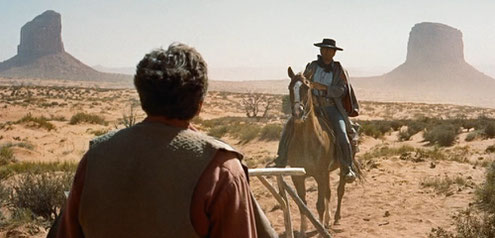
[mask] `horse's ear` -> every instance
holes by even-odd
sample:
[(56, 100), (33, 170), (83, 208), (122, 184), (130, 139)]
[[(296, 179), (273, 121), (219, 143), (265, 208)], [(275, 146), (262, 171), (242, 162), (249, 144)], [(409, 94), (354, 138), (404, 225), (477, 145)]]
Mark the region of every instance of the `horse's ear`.
[(307, 79), (311, 79), (313, 75), (313, 73), (314, 73), (312, 69), (307, 70), (304, 74), (304, 77)]
[(291, 67), (289, 65), (288, 70), (288, 74), (291, 79), (295, 76), (295, 75)]

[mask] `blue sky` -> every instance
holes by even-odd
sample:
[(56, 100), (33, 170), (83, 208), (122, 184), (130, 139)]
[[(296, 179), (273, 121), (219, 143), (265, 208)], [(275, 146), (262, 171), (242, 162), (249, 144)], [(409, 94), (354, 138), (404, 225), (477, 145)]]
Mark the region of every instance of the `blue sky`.
[(463, 32), (465, 59), (486, 74), (495, 75), (495, 44), (495, 1), (484, 0), (476, 1), (458, 0), (416, 1), (394, 0), (302, 1), (262, 0), (238, 1), (217, 0), (205, 1), (167, 0), (163, 1), (151, 0), (131, 1), (103, 0), (21, 0), (0, 0), (0, 62), (15, 55), (20, 36), (20, 27), (49, 8), (62, 14), (62, 35), (66, 51), (89, 65), (103, 65), (109, 67), (132, 67), (150, 50), (161, 46), (165, 47), (175, 40), (192, 45), (201, 52), (211, 68), (267, 68), (284, 78), (288, 64), (300, 70), (318, 54), (318, 49), (311, 44), (325, 37), (333, 37), (344, 50), (335, 57), (356, 74), (382, 74), (405, 62), (408, 34), (415, 23), (423, 22), (437, 22), (449, 25)]

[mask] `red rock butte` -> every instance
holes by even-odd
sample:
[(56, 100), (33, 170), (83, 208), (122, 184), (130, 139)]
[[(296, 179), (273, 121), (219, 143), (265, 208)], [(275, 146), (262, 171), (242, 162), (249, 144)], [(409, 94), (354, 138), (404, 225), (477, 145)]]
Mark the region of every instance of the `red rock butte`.
[(49, 10), (43, 13), (24, 25), (21, 29), (21, 36), (20, 43), (17, 48), (17, 55), (5, 61), (0, 63), (0, 77), (9, 78), (26, 78), (49, 79), (82, 80), (111, 81), (129, 80), (131, 76), (125, 75), (103, 73), (97, 71), (83, 63), (65, 51), (61, 33), (62, 31), (61, 15), (55, 11)]
[(443, 102), (447, 103), (468, 104), (482, 106), (495, 107), (495, 95), (495, 79), (480, 72), (464, 60), (464, 49), (461, 31), (445, 24), (425, 22), (414, 25), (409, 35), (406, 61), (388, 73), (381, 76), (360, 78), (356, 78), (352, 81), (356, 88), (368, 97), (367, 100), (404, 101)]

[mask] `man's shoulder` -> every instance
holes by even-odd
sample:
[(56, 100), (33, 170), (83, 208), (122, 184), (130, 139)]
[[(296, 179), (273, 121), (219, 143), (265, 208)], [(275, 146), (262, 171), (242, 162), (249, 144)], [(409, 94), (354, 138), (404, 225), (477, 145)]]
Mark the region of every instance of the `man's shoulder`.
[(307, 63), (306, 68), (306, 70), (311, 69), (317, 66), (318, 66), (317, 60), (313, 60), (313, 61)]
[(312, 80), (313, 77), (311, 76), (314, 74), (316, 70), (318, 65), (317, 60), (315, 60), (308, 63), (307, 64), (304, 71), (304, 76), (310, 80)]
[(114, 136), (119, 130), (112, 130), (100, 136), (94, 138), (89, 141), (89, 147), (92, 148), (97, 145), (108, 140)]
[(243, 155), (233, 147), (229, 144), (217, 138), (208, 135), (202, 132), (198, 131), (188, 130), (186, 130), (182, 132), (188, 136), (186, 137), (192, 138), (190, 139), (201, 141), (201, 143), (205, 143), (208, 144), (216, 150), (222, 150), (230, 152), (236, 154), (239, 159), (242, 159)]
[(242, 164), (240, 159), (239, 158), (236, 153), (230, 152), (232, 151), (219, 150), (215, 156), (214, 160), (217, 165), (222, 171), (226, 171), (231, 175), (235, 177), (241, 176), (245, 177), (245, 172)]

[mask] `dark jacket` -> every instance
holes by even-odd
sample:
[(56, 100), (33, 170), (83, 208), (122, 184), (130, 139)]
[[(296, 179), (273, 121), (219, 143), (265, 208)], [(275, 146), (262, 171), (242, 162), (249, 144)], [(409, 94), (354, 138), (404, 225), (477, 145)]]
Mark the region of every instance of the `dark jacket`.
[[(336, 106), (341, 113), (345, 120), (348, 128), (352, 128), (350, 122), (349, 117), (356, 117), (359, 113), (359, 105), (357, 100), (353, 89), (349, 81), (349, 78), (347, 72), (338, 61), (334, 61), (331, 69), (333, 74), (333, 79), (331, 85), (327, 89), (325, 96), (333, 99)], [(304, 76), (313, 82), (313, 74), (315, 73), (318, 66), (318, 61), (316, 60), (308, 63), (304, 72)]]

